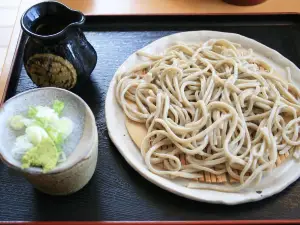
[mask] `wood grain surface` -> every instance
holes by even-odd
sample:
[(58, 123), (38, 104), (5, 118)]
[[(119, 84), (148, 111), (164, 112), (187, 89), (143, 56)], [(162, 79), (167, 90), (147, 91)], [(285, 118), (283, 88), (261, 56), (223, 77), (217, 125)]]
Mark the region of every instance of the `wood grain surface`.
[[(262, 18), (258, 17), (256, 22), (244, 23), (240, 17), (229, 18), (219, 17), (211, 21), (211, 17), (194, 17), (190, 18), (166, 17), (137, 17), (133, 20), (125, 16), (121, 17), (100, 18), (100, 17), (88, 18), (85, 29), (87, 38), (96, 49), (99, 60), (89, 82), (77, 94), (83, 98), (91, 108), (96, 118), (99, 135), (99, 157), (95, 174), (87, 186), (73, 195), (66, 197), (54, 197), (43, 194), (35, 190), (23, 178), (13, 174), (6, 166), (0, 164), (1, 183), (0, 188), (0, 220), (37, 221), (88, 221), (166, 221), (247, 220), (299, 220), (300, 196), (299, 182), (296, 182), (280, 193), (272, 197), (261, 201), (234, 206), (227, 206), (193, 201), (177, 196), (158, 187), (145, 179), (132, 169), (120, 154), (109, 138), (104, 112), (105, 104), (105, 98), (109, 84), (116, 70), (129, 55), (158, 38), (177, 32), (188, 30), (198, 30), (210, 28), (215, 30), (240, 33), (272, 47), (288, 57), (299, 66), (300, 64), (300, 52), (293, 49), (300, 49), (300, 30), (293, 26), (294, 21), (288, 22), (287, 17), (275, 17), (272, 25), (260, 26)], [(8, 97), (36, 87), (29, 78), (22, 66), (20, 72), (17, 68), (12, 74), (11, 84), (9, 88)], [(20, 54), (16, 62), (20, 62)], [(114, 20), (114, 26), (110, 25)], [(239, 21), (237, 27), (235, 21)], [(282, 26), (283, 21), (286, 25)]]
[[(268, 13), (272, 14), (281, 13), (300, 13), (300, 7), (299, 0), (269, 0), (261, 4), (254, 6), (237, 6), (228, 4), (220, 0), (139, 0), (62, 0), (59, 1), (74, 9), (79, 10), (88, 15), (171, 15), (212, 14), (255, 14)], [(0, 49), (0, 56), (4, 62), (2, 69), (0, 67), (0, 104), (2, 103), (5, 97), (7, 86), (10, 76), (12, 63), (13, 63), (18, 45), (19, 37), (21, 33), (20, 20), (21, 16), (27, 8), (44, 0), (22, 0), (19, 7), (15, 24), (13, 28), (12, 33), (8, 34), (11, 38), (9, 42), (9, 47), (4, 49)]]
[[(97, 118), (100, 141), (100, 158), (95, 177), (85, 189), (70, 198), (53, 198), (33, 190), (31, 186), (26, 183), (24, 179), (13, 173), (2, 164), (0, 166), (1, 183), (0, 188), (0, 220), (21, 221), (57, 220), (55, 221), (76, 220), (125, 220), (165, 220), (170, 217), (176, 220), (191, 220), (187, 222), (160, 222), (160, 224), (290, 224), (299, 224), (299, 189), (297, 184), (292, 185), (285, 191), (274, 197), (260, 202), (228, 207), (195, 202), (178, 197), (161, 189), (150, 183), (137, 174), (123, 159), (109, 140), (105, 124), (103, 108), (105, 95), (112, 70), (126, 59), (126, 55), (131, 55), (132, 47), (138, 48), (150, 41), (168, 33), (146, 35), (140, 32), (134, 32), (142, 38), (123, 54), (121, 58), (114, 55), (120, 53), (122, 44), (129, 44), (133, 37), (129, 35), (125, 37), (121, 31), (117, 40), (121, 42), (115, 46), (111, 41), (109, 32), (98, 36), (99, 41), (93, 38), (96, 34), (91, 33), (89, 37), (99, 49), (103, 64), (99, 65), (93, 74), (91, 84), (86, 87), (87, 94), (81, 95), (91, 107)], [(149, 14), (153, 15), (162, 14), (235, 14), (252, 13), (256, 14), (265, 13), (285, 13), (300, 12), (299, 0), (270, 0), (258, 6), (244, 7), (229, 5), (219, 0), (103, 0), (60, 0), (74, 9), (80, 10), (89, 15), (134, 15)], [(5, 62), (0, 79), (0, 102), (4, 101), (9, 79), (12, 74), (12, 66), (15, 59), (21, 32), (19, 22), (21, 15), (27, 7), (41, 0), (23, 0), (18, 12), (17, 21), (13, 29), (13, 33), (7, 53)], [(21, 78), (13, 81), (17, 86), (17, 93), (30, 89), (35, 87), (24, 73), (23, 68)], [(66, 222), (65, 224), (151, 224), (158, 224), (154, 222)], [(45, 225), (56, 224), (61, 224), (61, 222), (25, 222), (24, 224), (34, 225), (39, 224)], [(112, 60), (107, 61), (107, 54), (101, 50), (107, 46), (114, 47), (114, 51), (108, 52)], [(276, 38), (281, 36), (271, 29), (270, 33), (276, 44)], [(294, 51), (282, 48), (283, 53), (287, 55), (293, 55)], [(103, 70), (100, 65), (107, 65), (111, 70)], [(300, 49), (299, 43), (293, 40), (296, 49)], [(72, 206), (71, 214), (65, 210)], [(13, 190), (11, 194), (7, 196), (8, 190)], [(271, 38), (266, 38), (259, 41), (267, 41)], [(133, 199), (136, 204), (129, 204)], [(257, 220), (246, 220), (252, 217)], [(235, 215), (237, 220), (231, 221)], [(275, 221), (269, 218), (280, 219)], [(244, 34), (248, 32), (245, 27)], [(284, 39), (289, 37), (281, 35)], [(216, 220), (226, 219), (222, 222)], [(276, 209), (282, 205), (282, 209)], [(146, 211), (150, 208), (151, 212)]]
[(11, 37), (9, 41), (9, 45), (6, 51), (6, 53), (5, 60), (3, 65), (2, 72), (0, 69), (0, 106), (2, 102), (3, 103), (7, 89), (8, 83), (11, 75), (13, 63), (15, 59), (15, 55), (18, 49), (18, 44), (20, 40), (21, 31), (20, 20), (22, 15), (25, 11), (27, 9), (31, 6), (37, 3), (43, 1), (41, 0), (23, 0), (17, 10), (18, 11), (16, 21), (12, 29), (12, 32)]
[(239, 6), (227, 4), (221, 0), (108, 0), (59, 0), (73, 8), (83, 11), (84, 13), (98, 15), (107, 15), (112, 14), (116, 15), (123, 14), (121, 15), (128, 14), (130, 15), (135, 14), (198, 14), (224, 14), (233, 13), (237, 14), (252, 13), (265, 13), (300, 12), (300, 7), (299, 0), (269, 0), (261, 4), (253, 6)]

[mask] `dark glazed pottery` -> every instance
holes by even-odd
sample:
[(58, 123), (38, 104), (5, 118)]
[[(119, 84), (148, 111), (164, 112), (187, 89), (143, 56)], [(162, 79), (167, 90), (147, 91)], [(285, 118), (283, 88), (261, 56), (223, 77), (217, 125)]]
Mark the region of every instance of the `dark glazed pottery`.
[(260, 4), (268, 0), (223, 0), (226, 2), (230, 4), (238, 5), (243, 6), (250, 6)]
[(26, 71), (33, 82), (40, 87), (53, 86), (68, 89), (76, 89), (82, 85), (88, 78), (95, 67), (97, 60), (97, 55), (95, 50), (87, 40), (80, 28), (80, 26), (84, 23), (85, 19), (84, 15), (78, 11), (73, 10), (60, 3), (51, 1), (37, 4), (27, 10), (22, 17), (21, 22), (22, 29), (29, 37), (25, 46), (23, 59)]

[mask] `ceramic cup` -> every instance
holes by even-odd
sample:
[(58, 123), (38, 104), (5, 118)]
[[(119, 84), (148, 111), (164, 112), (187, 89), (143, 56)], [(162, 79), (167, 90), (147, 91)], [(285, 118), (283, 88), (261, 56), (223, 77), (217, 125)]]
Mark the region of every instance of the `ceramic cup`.
[[(96, 124), (94, 116), (88, 105), (78, 96), (64, 89), (55, 88), (51, 87), (35, 89), (19, 94), (6, 101), (0, 110), (0, 156), (4, 163), (11, 168), (21, 172), (32, 185), (37, 189), (45, 193), (53, 195), (65, 195), (73, 193), (79, 190), (88, 183), (92, 176), (96, 167), (98, 152), (98, 136)], [(53, 170), (45, 173), (39, 168), (31, 167), (27, 169), (22, 169), (21, 163), (12, 156), (11, 150), (13, 147), (16, 137), (23, 134), (25, 132), (17, 132), (11, 129), (8, 122), (11, 117), (18, 114), (26, 115), (29, 106), (35, 106), (39, 105), (46, 106), (51, 106), (55, 99), (65, 102), (65, 106), (62, 115), (71, 119), (74, 123), (74, 127), (73, 131), (65, 141), (63, 149), (67, 156), (66, 161), (58, 164)]]

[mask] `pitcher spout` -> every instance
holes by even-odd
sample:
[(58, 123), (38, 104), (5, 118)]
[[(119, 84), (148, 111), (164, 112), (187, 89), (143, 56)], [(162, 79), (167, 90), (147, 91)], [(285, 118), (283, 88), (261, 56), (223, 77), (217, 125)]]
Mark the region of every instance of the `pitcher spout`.
[(50, 40), (54, 38), (60, 37), (65, 34), (67, 30), (71, 27), (81, 26), (85, 21), (85, 17), (80, 11), (73, 10), (62, 4), (58, 2), (54, 1), (46, 1), (38, 4), (28, 9), (23, 15), (21, 19), (21, 26), (24, 32), (30, 36), (37, 39), (46, 40)]

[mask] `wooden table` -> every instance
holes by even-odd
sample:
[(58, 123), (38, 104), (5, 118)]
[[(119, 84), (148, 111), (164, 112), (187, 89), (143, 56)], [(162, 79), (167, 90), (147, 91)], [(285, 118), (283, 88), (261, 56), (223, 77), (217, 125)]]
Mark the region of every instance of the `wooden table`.
[[(227, 4), (219, 0), (59, 0), (63, 3), (74, 9), (80, 10), (86, 14), (93, 15), (125, 15), (172, 14), (221, 14), (276, 13), (300, 13), (300, 0), (268, 0), (267, 2), (260, 5), (247, 7), (235, 6)], [(0, 0), (0, 79), (0, 93), (1, 103), (3, 100), (3, 93), (5, 93), (7, 78), (8, 80), (11, 70), (11, 66), (16, 52), (21, 31), (19, 21), (22, 13), (30, 6), (42, 0)], [(85, 222), (77, 224), (86, 224)], [(43, 224), (50, 224), (46, 222)]]
[(71, 7), (82, 11), (87, 14), (105, 14), (103, 15), (112, 14), (225, 14), (232, 13), (237, 14), (266, 12), (271, 13), (278, 12), (276, 13), (285, 12), (300, 12), (300, 4), (299, 0), (269, 0), (262, 4), (254, 6), (236, 6), (225, 3), (221, 0), (108, 0), (60, 0), (64, 3)]
[[(267, 2), (254, 6), (240, 6), (230, 5), (220, 0), (108, 0), (59, 0), (63, 3), (74, 9), (79, 10), (86, 14), (93, 15), (136, 15), (171, 14), (239, 14), (272, 13), (300, 13), (300, 4), (299, 0), (268, 0)], [(43, 0), (0, 0), (0, 85), (0, 102), (3, 102), (3, 93), (5, 93), (7, 80), (11, 70), (11, 66), (16, 50), (19, 36), (21, 31), (19, 22), (21, 16), (26, 9), (32, 5)]]
[[(254, 6), (240, 6), (230, 5), (220, 0), (108, 0), (59, 0), (70, 7), (81, 11), (86, 14), (103, 15), (116, 15), (149, 14), (234, 14), (257, 13), (285, 13), (300, 12), (300, 4), (299, 0), (268, 0), (267, 2)], [(20, 31), (19, 19), (23, 12), (30, 6), (42, 0), (0, 0), (0, 73), (5, 76), (9, 72), (10, 66), (15, 50), (17, 41)], [(3, 84), (3, 79), (1, 79), (0, 84)], [(0, 89), (0, 93), (2, 93), (2, 89)], [(13, 33), (13, 39), (11, 37)]]

